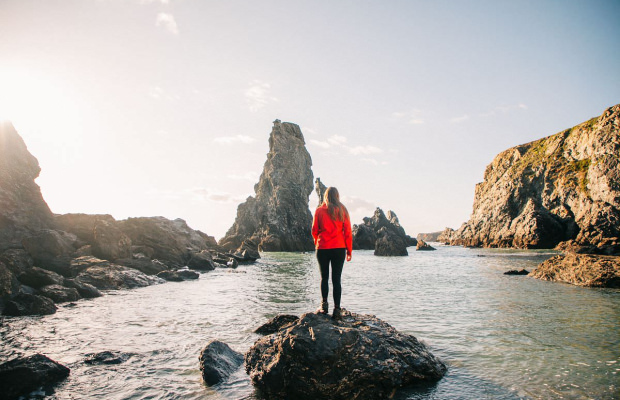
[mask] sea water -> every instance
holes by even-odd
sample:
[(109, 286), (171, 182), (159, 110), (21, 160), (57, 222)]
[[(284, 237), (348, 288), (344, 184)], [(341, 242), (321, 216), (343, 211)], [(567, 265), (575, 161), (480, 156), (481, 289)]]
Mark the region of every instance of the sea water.
[[(505, 276), (504, 271), (524, 268), (531, 270), (554, 253), (547, 251), (472, 249), (437, 245), (437, 251), (424, 252), (409, 248), (409, 257), (375, 257), (371, 251), (356, 251), (344, 268), (342, 306), (354, 312), (374, 314), (403, 332), (416, 336), (449, 365), (448, 374), (436, 384), (408, 388), (397, 393), (396, 399), (615, 399), (620, 397), (620, 291), (616, 289), (594, 289), (542, 281), (525, 276)], [(202, 274), (198, 281), (174, 282), (139, 289), (107, 292), (104, 297), (59, 306), (57, 314), (38, 317), (4, 318), (0, 327), (0, 362), (22, 355), (41, 353), (71, 368), (71, 375), (47, 398), (54, 399), (259, 399), (242, 367), (225, 383), (209, 388), (202, 384), (198, 360), (200, 351), (210, 340), (219, 339), (244, 354), (258, 337), (253, 331), (273, 316), (282, 313), (299, 315), (317, 309), (320, 299), (318, 267), (313, 253), (264, 253), (256, 264), (239, 266), (236, 270), (220, 269)], [(84, 362), (86, 354), (110, 350), (131, 354), (126, 362), (115, 365), (90, 365)]]

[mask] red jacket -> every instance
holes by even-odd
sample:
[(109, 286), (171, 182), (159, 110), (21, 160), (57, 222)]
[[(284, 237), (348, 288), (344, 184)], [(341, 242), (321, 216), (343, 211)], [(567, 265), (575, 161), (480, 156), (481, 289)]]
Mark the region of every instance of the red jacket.
[(352, 242), (351, 225), (349, 216), (345, 214), (345, 221), (334, 221), (329, 214), (327, 205), (323, 204), (316, 209), (313, 222), (312, 233), (316, 249), (346, 248), (348, 256), (352, 254)]

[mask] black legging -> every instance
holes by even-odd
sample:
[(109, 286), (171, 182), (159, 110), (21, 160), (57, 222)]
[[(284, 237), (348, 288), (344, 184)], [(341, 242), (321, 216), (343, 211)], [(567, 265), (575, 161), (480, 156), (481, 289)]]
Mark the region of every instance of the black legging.
[(342, 290), (341, 285), (341, 276), (346, 256), (346, 248), (337, 248), (335, 249), (317, 249), (316, 254), (320, 269), (321, 277), (321, 292), (323, 301), (327, 301), (329, 290), (328, 282), (329, 276), (329, 266), (331, 261), (332, 271), (333, 297), (335, 307), (340, 307), (340, 303)]

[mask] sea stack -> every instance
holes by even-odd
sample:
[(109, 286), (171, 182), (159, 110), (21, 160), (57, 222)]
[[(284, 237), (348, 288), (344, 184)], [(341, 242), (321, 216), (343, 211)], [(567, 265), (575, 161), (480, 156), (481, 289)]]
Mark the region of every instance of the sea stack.
[(509, 149), (499, 154), (486, 169), (483, 182), (476, 185), (473, 212), (469, 221), (449, 236), (449, 244), (482, 247), (552, 248), (564, 241), (571, 241), (574, 245), (589, 246), (607, 254), (617, 247), (620, 233), (620, 104), (608, 109), (601, 115), (574, 127), (548, 137)]
[(303, 135), (298, 125), (291, 123), (275, 120), (269, 140), (269, 152), (259, 181), (254, 188), (256, 195), (248, 197), (246, 201), (238, 206), (236, 220), (219, 244), (223, 247), (230, 250), (238, 249), (248, 239), (257, 245), (260, 251), (310, 251), (314, 249), (311, 233), (312, 217), (309, 208), (309, 197), (314, 188), (311, 158), (306, 148)]

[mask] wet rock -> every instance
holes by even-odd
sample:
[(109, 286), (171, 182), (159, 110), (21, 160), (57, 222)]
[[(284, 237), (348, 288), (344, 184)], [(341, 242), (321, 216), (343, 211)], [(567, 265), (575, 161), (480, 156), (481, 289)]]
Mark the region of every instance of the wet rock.
[(12, 272), (0, 261), (0, 307), (2, 304), (2, 300), (13, 295), (17, 293), (19, 289), (19, 283)]
[(419, 240), (417, 245), (416, 248), (417, 251), (429, 251), (436, 250), (436, 249), (428, 244), (424, 241), (423, 240)]
[(520, 269), (522, 270), (511, 270), (504, 272), (504, 275), (528, 275), (530, 272), (524, 269)]
[(573, 240), (566, 241), (559, 243), (554, 250), (583, 254), (606, 255), (620, 255), (620, 239), (616, 238), (608, 238), (603, 240), (596, 245), (584, 244), (580, 244)]
[(33, 266), (33, 259), (25, 250), (21, 249), (9, 249), (0, 255), (0, 262), (4, 263), (9, 270), (16, 276), (20, 275), (28, 269)]
[(217, 340), (212, 340), (201, 352), (199, 359), (203, 380), (207, 386), (212, 386), (224, 381), (243, 364), (243, 355), (233, 350), (226, 344)]
[(313, 190), (313, 176), (311, 168), (312, 162), (309, 154), (305, 147), (304, 137), (298, 125), (276, 120), (269, 138), (269, 152), (259, 181), (254, 188), (256, 195), (250, 197), (238, 207), (236, 220), (219, 244), (230, 252), (240, 248), (245, 239), (251, 239), (261, 251), (310, 251), (315, 248), (311, 234), (312, 216), (308, 206), (309, 197)]
[(74, 288), (70, 288), (59, 285), (54, 284), (45, 286), (39, 289), (40, 294), (51, 299), (56, 303), (70, 302), (79, 300), (81, 297), (78, 291)]
[(161, 278), (167, 281), (173, 281), (178, 282), (188, 280), (194, 280), (199, 278), (199, 274), (197, 272), (188, 270), (177, 270), (173, 271), (163, 271), (157, 274), (157, 277)]
[(156, 275), (163, 271), (169, 270), (170, 267), (158, 260), (151, 260), (147, 258), (138, 258), (136, 259), (119, 259), (115, 261), (115, 265), (116, 264), (135, 269), (149, 275)]
[(6, 302), (3, 314), (10, 316), (42, 315), (54, 314), (56, 312), (57, 308), (52, 300), (46, 297), (34, 294), (22, 293), (21, 292)]
[(191, 229), (183, 219), (170, 220), (163, 217), (143, 217), (141, 218), (131, 218), (118, 222), (119, 228), (130, 238), (133, 245), (151, 249), (153, 254), (148, 258), (154, 258), (171, 267), (179, 268), (185, 266), (188, 260), (190, 252), (200, 252), (217, 246), (215, 239), (200, 231)]
[(78, 261), (86, 268), (76, 276), (81, 283), (86, 283), (95, 287), (100, 290), (112, 290), (142, 287), (164, 282), (162, 279), (147, 275), (137, 270), (114, 264), (108, 261), (99, 259), (92, 257), (81, 257)]
[(387, 216), (384, 214), (383, 210), (377, 207), (372, 218), (364, 217), (363, 224), (357, 225), (353, 225), (352, 229), (353, 245), (353, 249), (374, 249), (377, 256), (404, 256), (408, 255), (406, 248), (417, 243), (415, 239), (406, 234), (405, 230), (400, 224), (396, 213), (390, 210)]
[(208, 271), (215, 270), (216, 266), (210, 253), (210, 252), (205, 250), (201, 252), (195, 252), (191, 253), (187, 266), (192, 269), (203, 271)]
[(76, 279), (71, 279), (67, 278), (64, 282), (64, 287), (72, 288), (76, 289), (79, 294), (82, 298), (92, 298), (101, 297), (102, 293), (95, 287), (89, 284), (80, 281)]
[(450, 236), (450, 244), (469, 246), (535, 248), (552, 248), (562, 241), (574, 240), (579, 245), (595, 246), (620, 237), (620, 122), (620, 104), (608, 109), (600, 116), (554, 135), (509, 149), (499, 154), (485, 170), (484, 181), (476, 186), (473, 210), (470, 220)]
[(116, 221), (110, 214), (94, 214), (72, 213), (68, 214), (58, 214), (54, 215), (54, 220), (56, 225), (60, 230), (74, 234), (81, 241), (92, 244), (95, 240), (95, 225), (100, 221), (111, 223), (115, 223)]
[(320, 314), (304, 314), (296, 324), (285, 327), (276, 333), (259, 339), (245, 355), (246, 372), (250, 374), (251, 381), (267, 398), (282, 399), (352, 399), (363, 400), (390, 398), (396, 389), (421, 382), (436, 381), (444, 375), (447, 369), (444, 363), (430, 353), (429, 349), (413, 336), (401, 333), (388, 324), (374, 316), (349, 313), (339, 320)]
[(34, 181), (39, 176), (40, 168), (37, 160), (28, 150), (26, 145), (11, 123), (3, 120), (0, 124), (0, 254), (9, 249), (21, 248), (21, 242), (24, 236), (31, 235), (34, 231), (53, 228), (53, 216), (49, 208), (43, 199), (39, 186)]
[(70, 374), (70, 369), (43, 355), (36, 354), (31, 356), (23, 358), (17, 358), (0, 365), (0, 399), (5, 400), (11, 400), (24, 396), (41, 387), (48, 388), (65, 379)]
[(542, 263), (533, 271), (528, 275), (536, 278), (551, 281), (568, 283), (579, 286), (596, 287), (605, 287), (620, 288), (620, 256), (608, 256), (568, 253), (564, 255), (559, 255), (551, 258)]
[(64, 276), (70, 276), (70, 261), (76, 250), (77, 238), (75, 235), (63, 231), (51, 230), (40, 230), (32, 235), (25, 237), (22, 241), (23, 247), (32, 257), (36, 266), (56, 272)]
[(242, 243), (238, 249), (234, 253), (230, 255), (232, 257), (240, 263), (252, 263), (259, 259), (260, 255), (258, 249), (258, 245), (254, 241), (250, 239), (245, 239)]
[(37, 289), (47, 285), (63, 285), (64, 281), (64, 277), (52, 271), (36, 267), (33, 267), (26, 270), (25, 272), (18, 276), (18, 280), (22, 283)]
[(127, 353), (118, 351), (101, 351), (103, 352), (85, 354), (85, 358), (84, 362), (91, 365), (95, 364), (112, 365), (120, 364), (126, 361), (135, 354), (131, 353)]
[(386, 227), (382, 227), (377, 233), (377, 239), (375, 243), (375, 248), (374, 255), (379, 256), (406, 256), (408, 255), (406, 239), (399, 235), (393, 230), (391, 230)]
[(295, 323), (299, 320), (299, 317), (292, 315), (280, 314), (275, 317), (255, 330), (254, 332), (258, 334), (265, 335), (273, 334), (283, 328)]
[(92, 253), (95, 257), (112, 261), (125, 258), (131, 258), (131, 251), (132, 243), (130, 238), (118, 228), (116, 221), (97, 220), (94, 225), (92, 247)]

